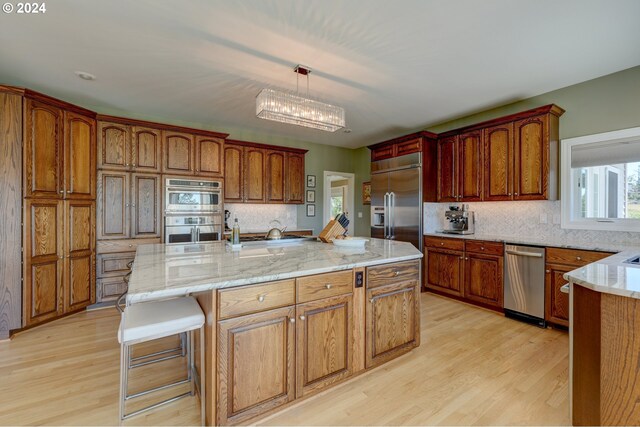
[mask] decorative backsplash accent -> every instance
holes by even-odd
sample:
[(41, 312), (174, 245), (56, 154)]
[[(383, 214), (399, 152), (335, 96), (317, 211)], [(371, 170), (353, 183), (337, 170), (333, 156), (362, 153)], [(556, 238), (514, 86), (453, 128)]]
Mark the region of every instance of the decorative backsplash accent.
[[(640, 243), (640, 233), (634, 232), (605, 231), (562, 229), (560, 223), (561, 206), (560, 201), (510, 201), (506, 202), (484, 202), (468, 203), (469, 209), (476, 212), (475, 233), (481, 235), (515, 236), (557, 239), (566, 239), (579, 242), (592, 242), (605, 241), (611, 243)], [(424, 203), (423, 210), (423, 224), (424, 232), (434, 232), (443, 228), (444, 213), (452, 203)], [(546, 215), (547, 223), (541, 223), (541, 215)]]
[(238, 218), (241, 230), (248, 230), (265, 231), (271, 228), (270, 223), (275, 219), (281, 222), (282, 226), (286, 226), (291, 229), (297, 229), (297, 205), (273, 204), (241, 204), (228, 203), (223, 206), (232, 213), (229, 222), (229, 226), (232, 227), (234, 218)]

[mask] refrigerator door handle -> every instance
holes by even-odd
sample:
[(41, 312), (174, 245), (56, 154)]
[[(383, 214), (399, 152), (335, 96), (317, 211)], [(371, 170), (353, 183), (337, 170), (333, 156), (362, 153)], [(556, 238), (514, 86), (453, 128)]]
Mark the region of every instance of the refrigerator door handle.
[(384, 213), (384, 219), (383, 223), (384, 231), (383, 229), (384, 237), (385, 239), (389, 238), (388, 228), (389, 220), (389, 205), (388, 201), (389, 197), (389, 193), (387, 191), (384, 195), (383, 201)]
[(395, 236), (395, 194), (394, 192), (390, 192), (389, 197), (389, 213), (390, 211), (389, 218), (390, 216), (389, 223), (389, 238), (394, 240)]

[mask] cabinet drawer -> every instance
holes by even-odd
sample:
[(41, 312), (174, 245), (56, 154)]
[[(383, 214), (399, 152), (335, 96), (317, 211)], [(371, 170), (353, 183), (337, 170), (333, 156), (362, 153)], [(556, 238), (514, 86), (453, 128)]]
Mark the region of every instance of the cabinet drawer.
[(471, 252), (480, 254), (495, 255), (504, 256), (504, 244), (501, 242), (486, 241), (472, 240), (467, 240), (465, 246), (467, 252)]
[(396, 146), (396, 151), (397, 149), (396, 155), (399, 156), (412, 153), (420, 152), (422, 147), (421, 142), (421, 138), (417, 138), (412, 140), (399, 143)]
[(394, 157), (394, 146), (392, 145), (389, 145), (385, 146), (373, 149), (371, 153), (371, 157), (372, 161), (382, 160), (385, 159), (389, 158)]
[(124, 276), (119, 276), (117, 277), (113, 277), (98, 279), (96, 281), (96, 303), (114, 301), (123, 293), (127, 290), (127, 284), (124, 280)]
[(126, 265), (135, 259), (135, 252), (127, 252), (125, 253), (103, 254), (97, 256), (97, 278), (107, 277), (120, 276), (127, 274), (131, 269)]
[(218, 291), (218, 299), (219, 305), (218, 318), (223, 319), (259, 312), (279, 307), (295, 304), (295, 283), (294, 279), (286, 280), (236, 288), (224, 289)]
[(329, 297), (352, 292), (353, 288), (353, 274), (352, 270), (321, 274), (312, 276), (302, 277), (297, 279), (297, 296), (298, 302), (302, 303)]
[(367, 268), (367, 288), (370, 289), (381, 286), (394, 284), (406, 281), (419, 281), (420, 263), (419, 259), (414, 261), (403, 262), (397, 263), (380, 265)]
[(447, 238), (432, 236), (425, 236), (424, 240), (425, 246), (432, 247), (436, 247), (442, 249), (446, 249), (460, 251), (464, 251), (465, 239)]
[(111, 253), (126, 252), (135, 252), (138, 245), (160, 243), (161, 238), (150, 238), (146, 239), (135, 239), (107, 240), (97, 241), (96, 252), (99, 254)]
[(555, 248), (550, 247), (546, 249), (546, 261), (547, 263), (568, 265), (578, 267), (594, 262), (614, 254), (605, 252), (588, 251), (571, 249)]

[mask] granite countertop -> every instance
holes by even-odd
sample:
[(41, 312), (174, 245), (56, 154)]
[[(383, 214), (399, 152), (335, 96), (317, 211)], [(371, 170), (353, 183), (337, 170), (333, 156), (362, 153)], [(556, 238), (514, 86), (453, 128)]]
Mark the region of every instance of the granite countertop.
[(422, 258), (423, 254), (410, 243), (371, 238), (363, 248), (344, 248), (316, 241), (297, 242), (280, 245), (253, 245), (234, 250), (224, 242), (200, 244), (168, 245), (162, 244), (144, 245), (138, 246), (127, 295), (127, 303), (132, 303), (187, 294), (220, 288), (231, 287), (362, 267)]
[(597, 242), (577, 242), (565, 239), (545, 239), (522, 236), (507, 236), (474, 234), (470, 235), (460, 235), (440, 233), (425, 233), (426, 236), (448, 237), (477, 240), (498, 241), (509, 243), (599, 251), (616, 252), (616, 254), (564, 274), (564, 278), (570, 282), (599, 292), (640, 299), (640, 267), (624, 263), (624, 261), (634, 256), (640, 255), (640, 242), (636, 244)]
[(596, 242), (588, 242), (574, 241), (567, 239), (555, 239), (520, 236), (477, 234), (466, 235), (450, 234), (439, 232), (425, 232), (424, 236), (433, 236), (451, 238), (457, 238), (475, 240), (495, 241), (516, 244), (577, 249), (586, 250), (612, 252), (617, 252), (640, 249), (640, 238), (638, 244), (622, 243)]
[[(268, 233), (269, 229), (241, 229), (241, 235), (244, 234), (264, 234), (266, 235)], [(291, 233), (306, 231), (309, 231), (313, 233), (313, 229), (301, 228), (286, 228), (284, 234)], [(232, 231), (230, 230), (225, 230), (224, 233), (226, 235), (230, 235)]]

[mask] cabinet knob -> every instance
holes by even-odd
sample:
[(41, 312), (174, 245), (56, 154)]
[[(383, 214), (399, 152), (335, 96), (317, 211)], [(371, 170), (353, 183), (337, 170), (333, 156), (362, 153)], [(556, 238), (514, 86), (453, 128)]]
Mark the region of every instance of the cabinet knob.
[(484, 246), (481, 246), (480, 250), (481, 248), (481, 250), (485, 250)]
[(517, 191), (516, 193), (514, 193), (515, 196), (519, 196), (518, 195)]
[(134, 202), (131, 206), (134, 207), (136, 206)]
[(295, 323), (296, 321), (296, 319), (295, 318), (291, 318), (289, 319), (290, 323)]
[(464, 259), (468, 261), (470, 259), (467, 257)]
[(60, 194), (64, 194), (64, 190), (60, 190)]
[(394, 276), (398, 277), (397, 276), (399, 275), (399, 271), (397, 270), (394, 271)]
[(127, 203), (126, 202), (125, 207), (129, 207), (129, 203)]
[(580, 261), (582, 259), (579, 255), (578, 257), (577, 255), (576, 260)]
[(465, 258), (461, 256), (460, 255), (459, 259), (462, 260)]
[(374, 299), (372, 298), (373, 299), (369, 299), (370, 304), (371, 303), (374, 303)]
[(133, 163), (132, 166), (133, 167), (135, 168), (136, 167), (136, 163)]
[(259, 295), (257, 299), (260, 302), (264, 302), (266, 295), (262, 294), (264, 295)]
[(131, 244), (127, 245), (131, 248), (133, 245)]
[(331, 289), (332, 285), (328, 283), (326, 285), (325, 283), (325, 288), (327, 289)]
[(62, 259), (65, 257), (62, 255), (58, 257), (61, 259)]
[(304, 315), (300, 315), (299, 318), (300, 320), (304, 321), (305, 320), (305, 316)]
[(545, 270), (546, 273), (550, 273), (551, 271), (548, 269)]
[(444, 242), (441, 242), (440, 245), (443, 246), (444, 246)]

